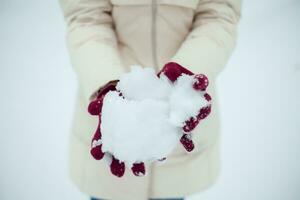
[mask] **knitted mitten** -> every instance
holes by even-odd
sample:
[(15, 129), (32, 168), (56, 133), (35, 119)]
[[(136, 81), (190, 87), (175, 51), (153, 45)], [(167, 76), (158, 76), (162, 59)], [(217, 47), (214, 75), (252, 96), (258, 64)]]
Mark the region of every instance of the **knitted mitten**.
[[(195, 74), (183, 67), (177, 63), (173, 62), (168, 62), (170, 63), (165, 64), (158, 74), (159, 77), (162, 73), (166, 75), (171, 82), (175, 82), (180, 75), (184, 74), (189, 75), (194, 77), (195, 80), (193, 85), (192, 86), (195, 90), (204, 92), (204, 96), (206, 100), (206, 101), (210, 102), (211, 98), (209, 94), (205, 92), (206, 89), (209, 83), (208, 79), (205, 75), (201, 74)], [(188, 152), (192, 151), (194, 149), (194, 145), (190, 134), (193, 129), (199, 124), (200, 120), (202, 120), (208, 116), (210, 114), (211, 110), (211, 104), (207, 104), (209, 105), (203, 108), (199, 108), (199, 112), (196, 117), (191, 117), (186, 121), (185, 122), (183, 128), (182, 126), (183, 132), (183, 134), (180, 140), (180, 141), (184, 147)]]
[[(102, 151), (101, 134), (100, 126), (101, 124), (101, 111), (103, 103), (104, 96), (110, 91), (112, 91), (116, 90), (116, 87), (115, 87), (118, 82), (118, 80), (114, 80), (109, 82), (101, 88), (99, 90), (96, 98), (92, 101), (90, 103), (88, 107), (88, 111), (91, 115), (95, 115), (99, 117), (98, 125), (91, 142), (91, 148), (90, 152), (93, 157), (97, 160), (101, 160), (104, 156), (106, 154)], [(108, 155), (112, 157), (111, 161), (110, 166), (111, 173), (118, 177), (122, 177), (124, 175), (125, 169), (125, 164), (117, 159), (112, 155)], [(141, 176), (145, 174), (145, 168), (144, 163), (134, 163), (131, 169), (134, 175), (139, 176)], [(122, 96), (121, 92), (119, 96)]]

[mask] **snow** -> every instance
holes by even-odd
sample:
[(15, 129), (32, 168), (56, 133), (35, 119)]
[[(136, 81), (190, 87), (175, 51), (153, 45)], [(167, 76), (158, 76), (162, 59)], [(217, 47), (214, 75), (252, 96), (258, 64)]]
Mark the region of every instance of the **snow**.
[(194, 90), (192, 85), (195, 80), (191, 75), (181, 75), (173, 84), (163, 73), (159, 78), (155, 73), (153, 68), (144, 67), (133, 65), (130, 72), (122, 74), (116, 87), (118, 91), (110, 91), (105, 95), (102, 110), (101, 124), (102, 140), (102, 151), (111, 153), (120, 160), (128, 164), (129, 166), (136, 162), (151, 162), (168, 156), (177, 145), (182, 134), (182, 127), (184, 122), (192, 116), (195, 116), (201, 108), (207, 105), (207, 102), (203, 96), (203, 92)]
[(142, 101), (124, 99), (118, 95), (120, 94), (114, 91), (107, 94), (104, 99), (104, 104), (102, 112), (102, 122), (101, 126), (103, 145), (103, 151), (108, 151), (110, 152), (119, 159), (130, 163), (161, 158), (167, 156), (176, 145), (180, 135), (174, 126), (167, 122), (168, 116), (168, 104), (163, 101), (158, 101), (151, 99), (140, 100)]
[(156, 75), (154, 69), (149, 67), (142, 68), (141, 66), (137, 65), (131, 65), (131, 72), (123, 74), (120, 78), (120, 81), (116, 87), (118, 90), (122, 91), (123, 96), (128, 99), (132, 99), (141, 100), (148, 98), (160, 100), (160, 99), (167, 98), (171, 90), (171, 83), (166, 77), (162, 79), (164, 81), (160, 81)]
[(93, 140), (92, 144), (92, 148), (93, 148), (102, 144), (102, 141), (100, 140)]
[(199, 111), (199, 109), (208, 105), (208, 102), (205, 100), (204, 95), (207, 92), (198, 91), (194, 90), (191, 86), (196, 80), (191, 76), (184, 74), (182, 74), (177, 80), (174, 84), (174, 87), (171, 93), (170, 100), (170, 122), (177, 126), (182, 126), (184, 121), (190, 118), (191, 116), (196, 117)]

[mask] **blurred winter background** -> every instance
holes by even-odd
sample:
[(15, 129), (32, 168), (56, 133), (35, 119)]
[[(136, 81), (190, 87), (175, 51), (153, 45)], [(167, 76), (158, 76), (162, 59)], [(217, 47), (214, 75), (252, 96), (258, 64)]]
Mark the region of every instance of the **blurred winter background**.
[[(230, 61), (218, 80), (218, 89), (220, 97), (222, 112), (222, 173), (216, 184), (205, 192), (191, 196), (187, 200), (254, 200), (293, 200), (300, 199), (300, 81), (300, 0), (250, 0), (244, 2), (238, 45)], [(8, 0), (1, 0), (0, 13), (0, 132), (0, 200), (28, 199), (35, 200), (41, 199), (46, 200), (60, 199), (87, 200), (87, 196), (79, 192), (75, 186), (68, 180), (67, 156), (69, 132), (77, 83), (69, 61), (65, 45), (65, 27), (59, 5), (56, 1), (44, 1), (30, 0), (26, 1)]]

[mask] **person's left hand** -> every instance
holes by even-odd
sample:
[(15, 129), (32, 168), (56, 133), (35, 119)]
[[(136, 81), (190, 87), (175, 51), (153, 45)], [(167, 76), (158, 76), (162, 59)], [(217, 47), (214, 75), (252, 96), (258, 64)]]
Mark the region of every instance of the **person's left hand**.
[[(205, 75), (201, 74), (195, 74), (182, 66), (175, 62), (170, 62), (166, 64), (165, 64), (158, 74), (159, 77), (162, 73), (167, 76), (170, 81), (175, 82), (180, 75), (184, 74), (188, 74), (186, 75), (194, 76), (195, 81), (193, 85), (192, 84), (193, 89), (205, 92), (204, 96), (206, 100), (206, 101), (211, 102), (211, 96), (207, 93), (205, 91), (209, 83), (208, 79)], [(188, 152), (192, 151), (194, 148), (194, 144), (193, 142), (190, 134), (192, 130), (193, 130), (198, 126), (199, 122), (205, 118), (210, 114), (211, 110), (211, 104), (209, 104), (209, 105), (203, 108), (199, 108), (199, 112), (196, 117), (191, 117), (187, 120), (185, 122), (183, 128), (182, 126), (183, 134), (180, 140), (181, 143)]]

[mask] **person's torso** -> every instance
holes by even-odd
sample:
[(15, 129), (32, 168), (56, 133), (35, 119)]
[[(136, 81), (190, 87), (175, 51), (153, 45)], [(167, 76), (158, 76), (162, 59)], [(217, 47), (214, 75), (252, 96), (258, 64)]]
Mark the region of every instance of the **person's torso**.
[(119, 43), (120, 52), (124, 62), (125, 67), (135, 64), (152, 67), (159, 71), (163, 66), (176, 52), (185, 38), (191, 30), (195, 10), (198, 4), (199, 0), (138, 0), (134, 1), (112, 0), (112, 15), (117, 38)]

